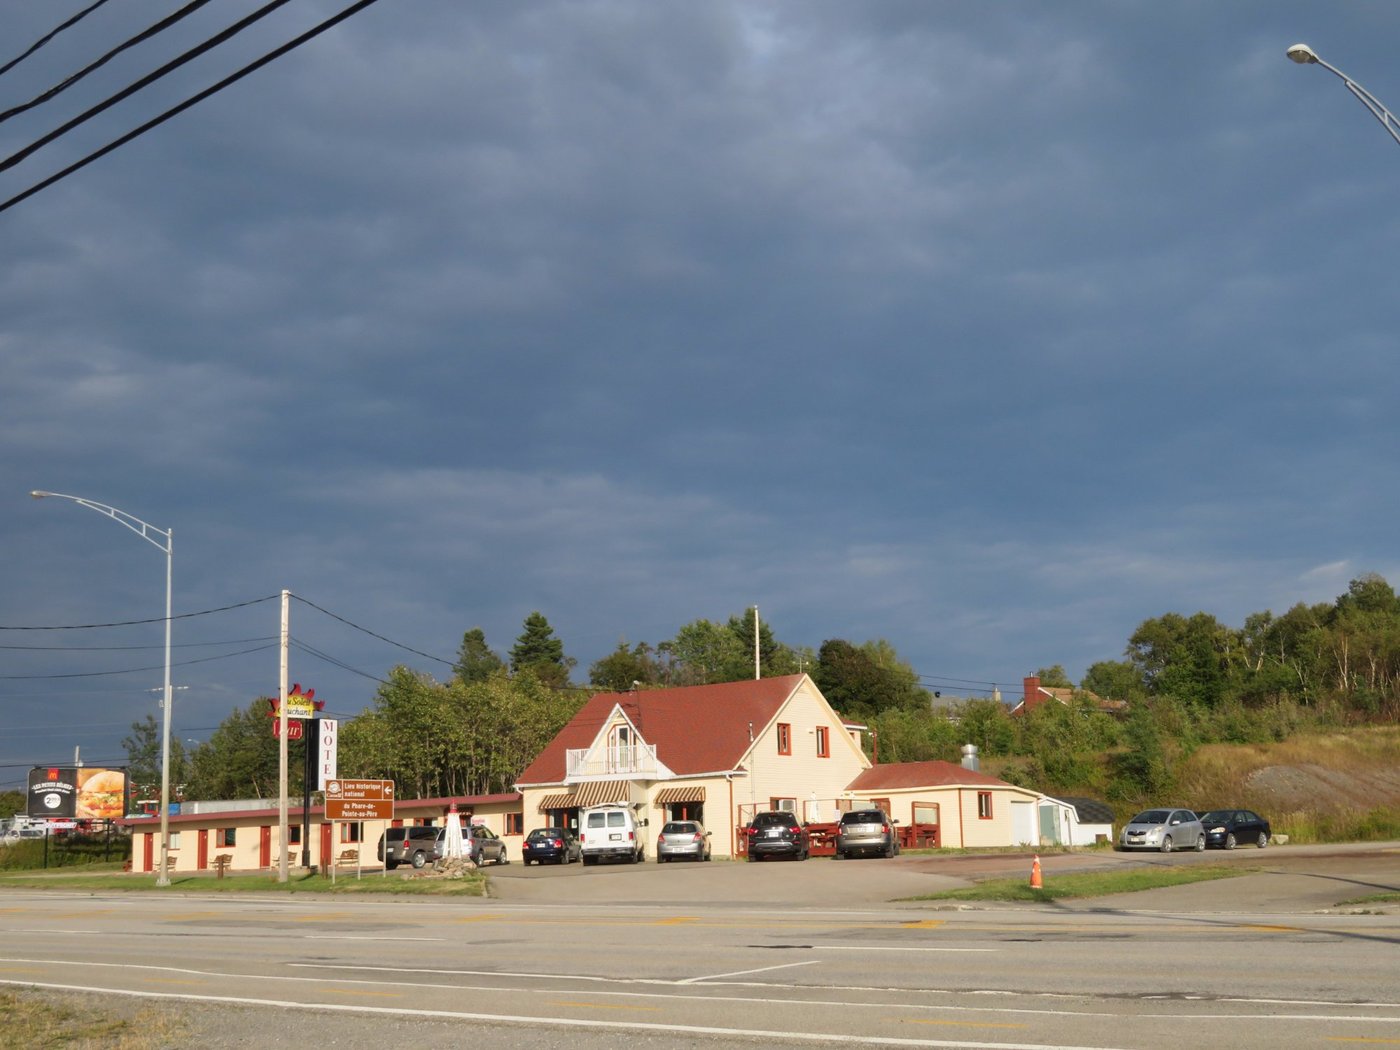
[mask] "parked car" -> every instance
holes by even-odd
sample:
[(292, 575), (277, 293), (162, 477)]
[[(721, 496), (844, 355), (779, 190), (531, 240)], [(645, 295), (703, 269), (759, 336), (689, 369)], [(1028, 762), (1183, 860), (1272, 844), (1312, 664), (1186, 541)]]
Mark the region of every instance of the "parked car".
[(1217, 809), (1199, 815), (1204, 830), (1207, 846), (1231, 849), (1242, 843), (1253, 843), (1260, 849), (1267, 847), (1271, 834), (1271, 827), (1268, 821), (1252, 811), (1239, 809)]
[(527, 866), (532, 862), (542, 864), (548, 860), (558, 864), (567, 864), (581, 859), (581, 849), (578, 839), (570, 829), (559, 827), (547, 827), (532, 830), (521, 845), (522, 862)]
[(490, 860), (494, 863), (504, 865), (509, 863), (506, 845), (491, 829), (481, 825), (472, 826), (465, 844), (469, 858), (479, 866)]
[(806, 831), (793, 813), (785, 811), (765, 811), (757, 813), (745, 828), (748, 859), (754, 861), (774, 856), (788, 856), (805, 861), (809, 855), (809, 839)]
[(852, 810), (842, 814), (834, 842), (836, 859), (844, 859), (861, 853), (878, 855), (888, 858), (895, 856), (899, 850), (895, 823), (881, 810), (877, 809)]
[(580, 839), (583, 863), (591, 866), (606, 858), (616, 858), (632, 863), (644, 862), (644, 842), (640, 835), (636, 818), (630, 807), (622, 804), (607, 804), (582, 810), (580, 816)]
[(392, 870), (402, 863), (409, 863), (415, 868), (421, 868), (439, 858), (438, 840), (444, 829), (433, 826), (413, 826), (388, 829), (380, 838), (378, 846), (378, 857), (387, 870)]
[(657, 841), (656, 854), (659, 864), (678, 858), (688, 858), (698, 861), (707, 861), (711, 859), (710, 833), (697, 821), (669, 821), (662, 828)]
[(1121, 831), (1117, 846), (1119, 850), (1148, 849), (1170, 852), (1176, 849), (1194, 849), (1199, 852), (1205, 850), (1206, 840), (1204, 828), (1194, 812), (1186, 809), (1162, 809), (1146, 810), (1136, 815)]

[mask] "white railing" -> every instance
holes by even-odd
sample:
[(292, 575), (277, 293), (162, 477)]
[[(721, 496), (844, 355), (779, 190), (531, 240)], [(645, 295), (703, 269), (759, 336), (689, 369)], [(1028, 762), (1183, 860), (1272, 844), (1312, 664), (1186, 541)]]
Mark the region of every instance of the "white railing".
[(616, 777), (657, 779), (660, 769), (654, 745), (637, 744), (620, 746), (599, 746), (589, 749), (569, 749), (566, 754), (566, 776), (568, 780)]

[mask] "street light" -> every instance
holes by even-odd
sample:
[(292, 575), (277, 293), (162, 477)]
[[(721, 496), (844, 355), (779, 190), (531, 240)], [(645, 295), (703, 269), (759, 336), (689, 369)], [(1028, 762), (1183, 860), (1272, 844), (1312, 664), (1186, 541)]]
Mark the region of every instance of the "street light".
[(173, 577), (173, 529), (163, 530), (114, 507), (75, 496), (41, 490), (34, 490), (29, 494), (36, 499), (50, 497), (68, 500), (97, 511), (120, 523), (166, 554), (166, 595), (164, 662), (162, 755), (161, 767), (160, 832), (161, 841), (157, 886), (170, 886), (168, 863), (169, 845), (169, 779), (172, 697), (171, 670), (172, 581)]
[(1288, 48), (1286, 54), (1293, 62), (1304, 65), (1316, 64), (1329, 71), (1342, 80), (1346, 87), (1377, 119), (1396, 142), (1400, 145), (1400, 123), (1375, 96), (1338, 69), (1320, 58), (1309, 45), (1298, 43)]

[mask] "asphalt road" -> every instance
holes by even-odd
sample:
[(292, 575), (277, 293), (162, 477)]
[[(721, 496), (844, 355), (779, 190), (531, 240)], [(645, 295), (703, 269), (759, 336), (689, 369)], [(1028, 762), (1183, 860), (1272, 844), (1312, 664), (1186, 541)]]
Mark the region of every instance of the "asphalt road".
[(1256, 869), (1241, 878), (1062, 905), (941, 907), (892, 899), (962, 882), (975, 869), (1028, 870), (1027, 857), (931, 858), (906, 855), (892, 860), (689, 864), (492, 870), (493, 897), (484, 900), (259, 898), (141, 893), (101, 895), (0, 891), (0, 983), (130, 1004), (154, 1004), (187, 1017), (191, 1030), (179, 1045), (373, 1047), (445, 1039), (508, 1047), (727, 1046), (856, 1044), (983, 1048), (1334, 1047), (1344, 1042), (1400, 1045), (1400, 908), (1337, 907), (1341, 900), (1400, 889), (1400, 844), (1372, 847), (1136, 856), (1105, 854), (1041, 857), (1047, 881), (1072, 868), (1133, 864), (1232, 863)]

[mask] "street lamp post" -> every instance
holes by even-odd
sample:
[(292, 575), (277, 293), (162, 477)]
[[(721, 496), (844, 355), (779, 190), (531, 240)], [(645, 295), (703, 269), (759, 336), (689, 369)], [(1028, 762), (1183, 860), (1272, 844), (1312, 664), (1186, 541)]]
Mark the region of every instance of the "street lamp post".
[(169, 886), (169, 783), (172, 704), (171, 651), (173, 557), (173, 529), (162, 530), (130, 514), (111, 506), (75, 496), (34, 489), (30, 494), (35, 499), (50, 497), (68, 500), (97, 511), (120, 523), (166, 554), (164, 666), (160, 818), (160, 854), (157, 886)]
[(1341, 79), (1346, 87), (1376, 118), (1396, 142), (1400, 145), (1400, 123), (1375, 96), (1338, 69), (1320, 58), (1309, 45), (1298, 43), (1288, 48), (1286, 53), (1288, 58), (1299, 64), (1316, 64), (1329, 71)]

